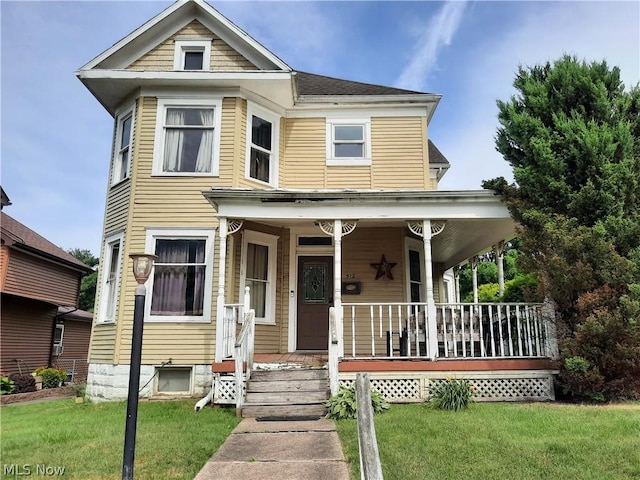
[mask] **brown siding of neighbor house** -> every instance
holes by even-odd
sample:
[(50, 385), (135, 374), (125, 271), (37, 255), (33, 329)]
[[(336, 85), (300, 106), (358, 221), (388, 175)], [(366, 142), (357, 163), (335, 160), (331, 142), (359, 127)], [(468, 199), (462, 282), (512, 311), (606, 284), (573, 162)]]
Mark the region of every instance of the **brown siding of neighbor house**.
[(59, 368), (63, 368), (69, 373), (74, 369), (74, 375), (73, 380), (75, 383), (85, 381), (87, 376), (88, 366), (87, 360), (89, 347), (89, 341), (91, 333), (91, 322), (72, 320), (62, 317), (64, 320), (63, 351), (62, 355), (53, 358), (52, 363), (56, 364)]
[(0, 324), (0, 371), (4, 376), (19, 372), (17, 360), (21, 360), (22, 373), (30, 373), (38, 367), (48, 365), (50, 357), (54, 318), (57, 312), (57, 307), (43, 302), (2, 294), (2, 320)]
[(35, 256), (27, 254), (12, 248), (10, 251), (6, 278), (3, 292), (60, 305), (76, 305), (79, 291), (81, 273)]
[(8, 247), (4, 245), (0, 245), (0, 292), (4, 291), (5, 279), (8, 266)]

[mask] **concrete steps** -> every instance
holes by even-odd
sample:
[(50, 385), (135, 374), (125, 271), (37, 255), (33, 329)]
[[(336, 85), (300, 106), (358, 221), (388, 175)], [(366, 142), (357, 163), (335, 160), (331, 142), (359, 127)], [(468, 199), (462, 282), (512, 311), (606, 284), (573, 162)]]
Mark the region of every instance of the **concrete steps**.
[(242, 408), (242, 416), (248, 418), (279, 419), (320, 418), (326, 414), (326, 408), (323, 404), (330, 396), (327, 370), (316, 368), (297, 368), (293, 369), (254, 370), (247, 386), (246, 400)]

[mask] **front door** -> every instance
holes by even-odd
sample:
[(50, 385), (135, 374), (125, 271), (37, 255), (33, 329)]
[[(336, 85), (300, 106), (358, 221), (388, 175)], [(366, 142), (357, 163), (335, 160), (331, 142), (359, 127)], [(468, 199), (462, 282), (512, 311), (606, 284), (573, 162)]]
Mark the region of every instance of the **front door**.
[(297, 324), (297, 350), (328, 350), (329, 307), (333, 305), (333, 257), (327, 256), (300, 256), (298, 260), (298, 275)]

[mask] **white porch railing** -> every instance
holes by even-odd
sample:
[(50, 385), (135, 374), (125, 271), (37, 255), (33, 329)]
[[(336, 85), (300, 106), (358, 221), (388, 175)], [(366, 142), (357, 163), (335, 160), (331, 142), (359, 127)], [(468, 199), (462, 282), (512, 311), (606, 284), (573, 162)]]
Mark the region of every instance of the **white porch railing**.
[[(374, 357), (391, 358), (395, 357), (476, 358), (553, 357), (550, 324), (551, 319), (543, 316), (543, 304), (507, 303), (437, 303), (435, 318), (427, 318), (427, 303), (388, 303), (343, 303), (344, 317), (345, 354), (354, 357)], [(429, 331), (437, 332), (437, 352), (429, 352)], [(429, 322), (435, 322), (436, 328), (429, 329)]]
[(329, 379), (331, 395), (334, 396), (338, 394), (339, 386), (338, 366), (339, 362), (339, 357), (338, 334), (336, 322), (336, 314), (335, 307), (330, 307), (329, 312), (329, 331), (328, 354), (328, 365)]

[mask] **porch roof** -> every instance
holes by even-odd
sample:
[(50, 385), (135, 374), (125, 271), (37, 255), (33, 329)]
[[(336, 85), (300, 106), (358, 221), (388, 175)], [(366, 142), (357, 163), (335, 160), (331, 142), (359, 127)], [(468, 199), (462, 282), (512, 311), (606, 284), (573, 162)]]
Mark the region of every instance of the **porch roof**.
[(514, 237), (514, 224), (506, 207), (498, 196), (487, 190), (441, 191), (411, 190), (369, 190), (329, 189), (317, 190), (215, 188), (201, 192), (215, 209), (218, 216), (248, 220), (279, 226), (311, 226), (319, 220), (358, 220), (358, 226), (397, 227), (406, 227), (406, 221), (427, 219), (447, 222), (443, 232), (432, 239), (433, 261), (443, 264), (448, 268), (464, 262), (472, 256), (490, 249), (494, 243)]

